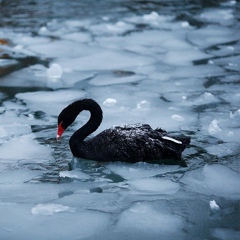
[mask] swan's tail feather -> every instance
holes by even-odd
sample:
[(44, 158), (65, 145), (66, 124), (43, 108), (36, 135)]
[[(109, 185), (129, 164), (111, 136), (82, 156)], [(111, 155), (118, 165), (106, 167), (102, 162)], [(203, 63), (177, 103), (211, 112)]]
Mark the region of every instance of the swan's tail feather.
[(182, 153), (186, 147), (186, 146), (190, 144), (190, 137), (174, 137), (164, 136), (162, 137), (164, 144), (164, 149), (165, 157), (172, 158), (174, 158), (179, 161), (180, 160), (182, 160)]

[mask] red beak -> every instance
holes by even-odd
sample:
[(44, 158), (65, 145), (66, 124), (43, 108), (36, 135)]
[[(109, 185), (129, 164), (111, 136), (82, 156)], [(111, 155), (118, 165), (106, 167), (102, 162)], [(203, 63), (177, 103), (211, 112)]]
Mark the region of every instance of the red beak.
[(62, 135), (65, 129), (62, 127), (62, 123), (64, 122), (61, 122), (58, 126), (58, 130), (56, 138), (58, 140)]

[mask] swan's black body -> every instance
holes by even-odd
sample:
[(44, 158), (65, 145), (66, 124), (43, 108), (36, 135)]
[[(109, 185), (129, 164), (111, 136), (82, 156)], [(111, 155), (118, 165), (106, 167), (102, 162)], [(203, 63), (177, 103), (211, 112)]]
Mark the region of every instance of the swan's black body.
[(96, 130), (102, 122), (102, 111), (99, 105), (93, 99), (83, 99), (74, 102), (61, 111), (58, 118), (58, 137), (60, 137), (66, 128), (73, 123), (79, 113), (84, 110), (90, 111), (91, 115), (89, 121), (72, 135), (69, 142), (71, 150), (74, 156), (82, 158), (100, 161), (118, 161), (131, 162), (146, 161), (170, 159), (174, 160), (178, 165), (181, 161), (181, 153), (190, 142), (190, 138), (186, 137), (181, 138), (171, 137), (167, 135), (167, 132), (159, 128), (154, 130), (147, 124), (135, 124), (113, 127), (102, 132), (96, 136), (88, 140), (84, 141), (84, 139)]

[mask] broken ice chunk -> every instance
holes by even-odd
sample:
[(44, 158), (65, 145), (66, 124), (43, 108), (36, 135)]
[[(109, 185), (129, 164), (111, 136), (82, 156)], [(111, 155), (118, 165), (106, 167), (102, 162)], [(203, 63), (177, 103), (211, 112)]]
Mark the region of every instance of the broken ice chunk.
[(181, 116), (179, 115), (174, 114), (176, 115), (172, 115), (171, 118), (172, 119), (176, 121), (182, 122), (186, 120)]
[(51, 65), (50, 68), (47, 69), (47, 74), (49, 78), (58, 79), (56, 78), (61, 78), (63, 72), (61, 66), (59, 64), (55, 63)]
[(216, 211), (220, 209), (220, 208), (217, 204), (215, 200), (212, 200), (209, 202), (210, 208), (212, 211)]
[(215, 118), (210, 124), (208, 128), (208, 130), (209, 134), (213, 135), (218, 133), (222, 131), (222, 129), (218, 126), (218, 122)]
[(113, 98), (107, 98), (103, 103), (103, 105), (110, 107), (113, 106), (117, 103), (117, 100)]
[(142, 110), (149, 110), (150, 106), (150, 102), (146, 101), (147, 100), (144, 100), (140, 101), (137, 105), (137, 109)]

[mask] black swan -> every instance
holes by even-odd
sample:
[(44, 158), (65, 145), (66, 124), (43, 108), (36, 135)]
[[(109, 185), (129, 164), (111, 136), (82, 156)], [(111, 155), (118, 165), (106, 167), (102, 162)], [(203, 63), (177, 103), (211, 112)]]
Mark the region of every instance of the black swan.
[[(163, 161), (165, 158), (169, 164), (177, 164), (182, 165), (181, 154), (186, 147), (190, 142), (190, 137), (172, 137), (167, 134), (167, 132), (159, 128), (154, 130), (147, 124), (132, 124), (112, 127), (103, 131), (91, 139), (84, 141), (84, 139), (96, 130), (102, 122), (102, 110), (98, 103), (91, 99), (82, 99), (74, 102), (62, 110), (58, 117), (58, 128), (57, 139), (59, 139), (63, 133), (75, 120), (79, 113), (81, 113), (84, 109), (90, 111), (91, 116), (87, 123), (75, 132), (71, 137), (69, 141), (70, 148), (74, 156), (87, 159), (101, 161), (117, 161), (130, 162), (132, 163), (140, 161), (150, 162), (153, 161)], [(170, 160), (171, 158), (174, 163), (172, 163)]]

